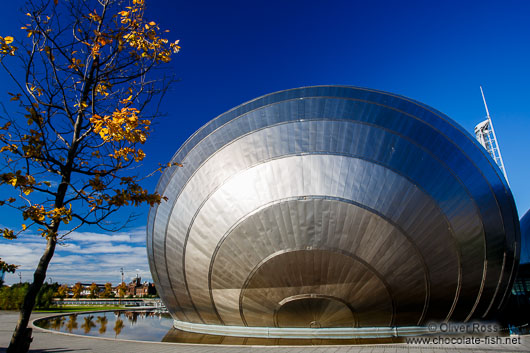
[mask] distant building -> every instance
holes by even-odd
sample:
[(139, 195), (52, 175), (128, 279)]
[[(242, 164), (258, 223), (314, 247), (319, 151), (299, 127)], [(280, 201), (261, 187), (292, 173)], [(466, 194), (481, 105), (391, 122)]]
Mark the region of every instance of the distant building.
[[(90, 286), (93, 284), (91, 283), (81, 283), (81, 285), (83, 288), (83, 290), (81, 292), (81, 296), (89, 296), (90, 294)], [(97, 284), (96, 282), (97, 287), (96, 294), (97, 297), (99, 294), (99, 293), (103, 292), (105, 288), (105, 285), (103, 284)]]
[(502, 172), (507, 182), (508, 180), (507, 175), (500, 150), (491, 119), (482, 88), (481, 86), (480, 88), (487, 115), (485, 120), (480, 123), (476, 125), (474, 130), (476, 137), (477, 141), (482, 145), (491, 156)]
[(146, 281), (143, 284), (141, 281), (141, 277), (137, 277), (133, 279), (133, 281), (129, 283), (127, 287), (127, 291), (126, 295), (128, 295), (138, 297), (143, 297), (148, 295), (152, 295), (156, 294), (156, 291), (154, 283), (150, 283)]

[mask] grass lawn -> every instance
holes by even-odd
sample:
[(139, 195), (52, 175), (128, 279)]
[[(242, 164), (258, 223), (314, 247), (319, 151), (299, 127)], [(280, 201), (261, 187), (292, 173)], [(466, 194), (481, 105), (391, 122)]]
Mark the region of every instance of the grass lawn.
[(113, 310), (126, 309), (126, 306), (93, 306), (86, 305), (82, 306), (66, 306), (53, 308), (43, 309), (37, 309), (32, 312), (39, 313), (63, 313), (81, 311), (88, 311), (109, 310)]

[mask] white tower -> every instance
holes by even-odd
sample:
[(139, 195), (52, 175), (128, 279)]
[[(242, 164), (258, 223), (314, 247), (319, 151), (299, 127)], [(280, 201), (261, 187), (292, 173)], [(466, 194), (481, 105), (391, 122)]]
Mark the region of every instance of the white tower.
[(508, 184), (509, 184), (500, 149), (498, 144), (493, 126), (483, 91), (481, 85), (480, 87), (481, 92), (487, 115), (487, 119), (483, 121), (475, 126), (474, 133), (475, 131), (476, 138), (479, 142), (486, 150), (492, 157), (502, 172)]

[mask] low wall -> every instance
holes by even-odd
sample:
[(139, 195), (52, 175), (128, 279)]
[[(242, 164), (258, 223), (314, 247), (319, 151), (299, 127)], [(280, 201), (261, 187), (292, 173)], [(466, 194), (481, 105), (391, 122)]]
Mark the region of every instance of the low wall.
[(78, 299), (53, 299), (54, 304), (62, 306), (74, 305), (79, 306), (77, 305), (98, 306), (98, 305), (105, 306), (117, 305), (132, 306), (149, 306), (158, 307), (162, 306), (161, 300), (157, 298), (151, 299), (153, 298), (126, 298), (122, 299), (116, 298), (105, 298), (95, 299), (82, 298)]

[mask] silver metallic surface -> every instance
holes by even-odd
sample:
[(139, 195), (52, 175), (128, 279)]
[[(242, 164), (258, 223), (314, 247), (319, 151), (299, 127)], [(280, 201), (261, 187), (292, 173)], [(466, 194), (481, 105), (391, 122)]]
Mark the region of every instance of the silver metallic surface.
[[(256, 338), (273, 338), (290, 339), (296, 338), (305, 339), (309, 338), (328, 339), (347, 339), (400, 337), (435, 334), (424, 326), (388, 327), (375, 327), (361, 328), (343, 327), (327, 328), (323, 330), (317, 327), (303, 327), (289, 328), (281, 327), (277, 328), (271, 327), (243, 327), (223, 325), (201, 324), (185, 322), (174, 320), (174, 327), (183, 331), (196, 332), (204, 334), (223, 335), (217, 337), (231, 336), (235, 337), (250, 336)], [(166, 337), (173, 335), (179, 337), (186, 337), (186, 333), (169, 331)], [(260, 342), (258, 341), (253, 344), (248, 344), (259, 346)], [(211, 342), (211, 337), (208, 344), (216, 344)], [(315, 341), (311, 341), (312, 345), (315, 345)], [(240, 344), (237, 340), (234, 344)], [(274, 344), (278, 348), (278, 342)], [(331, 349), (339, 348), (335, 346)]]
[(520, 250), (519, 224), (512, 195), (501, 172), (486, 151), (464, 130), (448, 117), (425, 105), (394, 94), (353, 87), (319, 86), (282, 91), (261, 97), (230, 110), (206, 124), (184, 143), (171, 160), (182, 163), (183, 167), (167, 169), (156, 189), (169, 200), (149, 210), (147, 244), (150, 267), (161, 296), (169, 310), (177, 321), (204, 324), (264, 327), (356, 327), (420, 325), (433, 320), (469, 320), (494, 314), (506, 298), (513, 281)]

